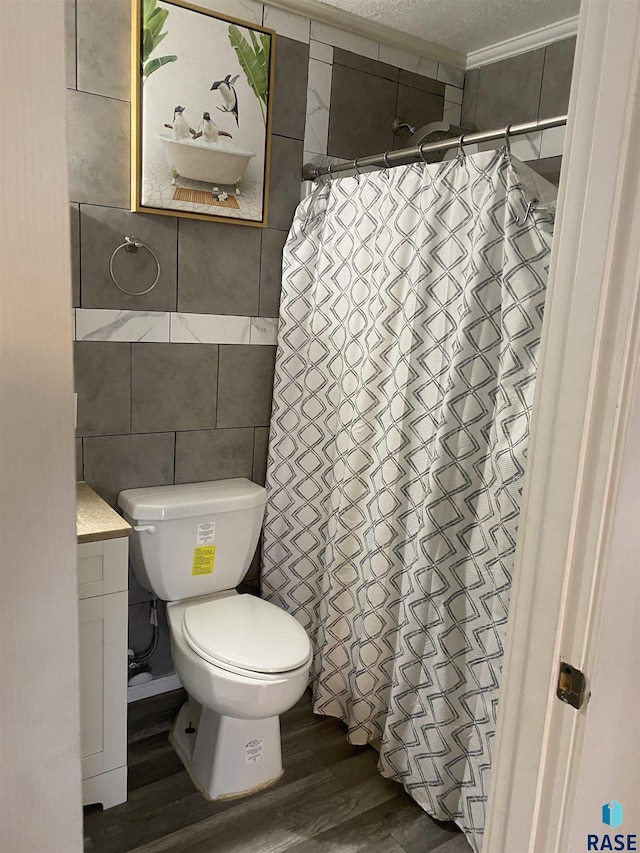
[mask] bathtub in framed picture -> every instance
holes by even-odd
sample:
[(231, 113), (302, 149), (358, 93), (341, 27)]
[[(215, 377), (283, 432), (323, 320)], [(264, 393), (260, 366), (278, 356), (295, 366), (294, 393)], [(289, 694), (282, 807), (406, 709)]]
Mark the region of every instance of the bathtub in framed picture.
[(274, 36), (273, 31), (179, 0), (133, 0), (132, 211), (265, 226), (267, 213)]

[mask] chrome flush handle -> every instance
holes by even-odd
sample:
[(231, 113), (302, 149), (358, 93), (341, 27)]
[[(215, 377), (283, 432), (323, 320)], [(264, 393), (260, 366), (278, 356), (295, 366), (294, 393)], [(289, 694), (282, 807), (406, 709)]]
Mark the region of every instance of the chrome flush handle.
[(147, 532), (152, 535), (157, 534), (158, 530), (157, 531), (157, 526), (151, 524), (147, 525), (134, 525), (132, 529), (136, 532)]

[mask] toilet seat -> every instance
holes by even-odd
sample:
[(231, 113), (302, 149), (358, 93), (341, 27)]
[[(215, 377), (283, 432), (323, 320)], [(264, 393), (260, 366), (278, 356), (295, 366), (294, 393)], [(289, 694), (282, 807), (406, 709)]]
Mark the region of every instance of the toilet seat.
[(221, 598), (186, 606), (183, 615), (183, 634), (187, 643), (196, 654), (214, 665), (238, 674), (272, 678), (281, 678), (309, 665), (311, 657), (311, 648), (307, 634), (294, 617), (270, 603), (251, 595), (244, 594)]

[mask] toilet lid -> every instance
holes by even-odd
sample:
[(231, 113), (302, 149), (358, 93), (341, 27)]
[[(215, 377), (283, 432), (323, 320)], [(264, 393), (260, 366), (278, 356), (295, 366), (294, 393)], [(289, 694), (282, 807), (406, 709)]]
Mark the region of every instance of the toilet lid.
[(310, 643), (306, 632), (294, 617), (270, 603), (251, 595), (243, 594), (192, 605), (186, 608), (183, 619), (184, 635), (187, 642), (195, 652), (213, 663), (219, 661), (254, 672), (279, 673), (298, 668), (308, 661), (310, 653)]

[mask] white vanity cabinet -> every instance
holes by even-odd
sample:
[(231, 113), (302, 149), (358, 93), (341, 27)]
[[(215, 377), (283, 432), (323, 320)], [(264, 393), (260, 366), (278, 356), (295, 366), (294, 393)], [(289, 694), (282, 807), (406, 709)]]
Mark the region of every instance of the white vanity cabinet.
[[(106, 504), (84, 484), (78, 484), (78, 600), (80, 676), (80, 725), (83, 804), (101, 803), (105, 809), (127, 800), (127, 701), (128, 525)], [(81, 524), (80, 486), (84, 486), (83, 499), (92, 501), (94, 529), (89, 533)], [(122, 531), (117, 538), (95, 538), (101, 535), (113, 536), (119, 532), (112, 526), (105, 531), (97, 520), (95, 508), (101, 508), (112, 525), (120, 524)]]

